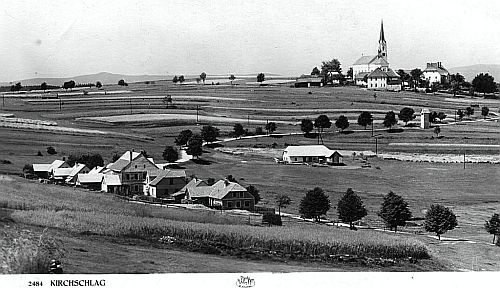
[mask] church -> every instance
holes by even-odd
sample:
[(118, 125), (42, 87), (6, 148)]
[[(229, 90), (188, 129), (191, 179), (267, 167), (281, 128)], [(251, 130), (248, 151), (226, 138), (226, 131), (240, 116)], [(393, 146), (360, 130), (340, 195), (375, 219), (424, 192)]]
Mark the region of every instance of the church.
[(353, 65), (353, 80), (356, 85), (366, 87), (369, 89), (399, 91), (401, 90), (401, 81), (399, 75), (389, 68), (389, 63), (387, 59), (387, 43), (384, 35), (383, 22), (381, 22), (381, 28), (377, 55), (367, 56), (363, 56), (356, 61)]

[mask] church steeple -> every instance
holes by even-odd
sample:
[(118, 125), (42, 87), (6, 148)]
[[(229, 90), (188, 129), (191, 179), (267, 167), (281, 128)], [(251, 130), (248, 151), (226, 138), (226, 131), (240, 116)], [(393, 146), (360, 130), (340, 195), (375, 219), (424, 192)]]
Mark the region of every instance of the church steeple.
[(379, 41), (378, 53), (378, 57), (385, 58), (383, 59), (387, 60), (387, 45), (384, 34), (383, 23), (383, 19), (381, 22), (380, 38)]

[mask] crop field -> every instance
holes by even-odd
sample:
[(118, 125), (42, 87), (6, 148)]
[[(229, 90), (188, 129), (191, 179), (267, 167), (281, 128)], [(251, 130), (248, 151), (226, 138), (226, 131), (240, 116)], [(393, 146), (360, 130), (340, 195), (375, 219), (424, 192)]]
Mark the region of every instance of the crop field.
[[(37, 183), (17, 181), (2, 184), (1, 200), (13, 206), (27, 205), (27, 210), (16, 210), (11, 217), (17, 221), (71, 231), (77, 233), (95, 226), (95, 233), (107, 236), (150, 234), (155, 237), (168, 236), (183, 238), (199, 237), (241, 247), (256, 245), (271, 247), (279, 238), (277, 250), (322, 253), (362, 253), (376, 257), (381, 255), (374, 247), (387, 251), (401, 244), (417, 254), (427, 251), (432, 259), (445, 264), (449, 270), (499, 270), (500, 249), (488, 245), (492, 238), (483, 229), (484, 221), (500, 210), (500, 170), (498, 165), (500, 127), (498, 123), (499, 101), (479, 98), (460, 98), (445, 94), (374, 92), (351, 87), (297, 88), (278, 86), (231, 85), (226, 82), (220, 85), (179, 85), (158, 81), (153, 85), (131, 83), (126, 92), (117, 86), (105, 86), (106, 96), (94, 89), (87, 95), (76, 93), (60, 93), (52, 98), (5, 96), (5, 104), (0, 110), (0, 114), (12, 114), (17, 120), (0, 121), (10, 125), (0, 125), (0, 160), (9, 160), (0, 164), (0, 174), (19, 174), (26, 163), (46, 163), (78, 153), (100, 153), (108, 164), (113, 155), (132, 149), (145, 150), (159, 163), (165, 145), (174, 145), (174, 138), (183, 130), (200, 131), (202, 125), (211, 124), (221, 129), (219, 140), (230, 139), (234, 123), (240, 123), (251, 132), (271, 121), (277, 123), (277, 136), (238, 139), (217, 144), (219, 148), (204, 147), (202, 158), (207, 164), (183, 163), (187, 175), (219, 179), (231, 174), (244, 186), (255, 185), (261, 192), (263, 206), (275, 207), (274, 198), (276, 194), (287, 194), (293, 203), (282, 211), (297, 215), (300, 200), (308, 190), (319, 186), (326, 191), (332, 204), (327, 219), (337, 219), (336, 204), (348, 187), (355, 190), (368, 208), (368, 215), (363, 221), (372, 226), (380, 225), (380, 218), (376, 215), (385, 194), (391, 190), (406, 198), (415, 217), (422, 217), (430, 204), (437, 203), (451, 207), (458, 217), (459, 227), (442, 236), (477, 242), (437, 242), (424, 232), (418, 235), (389, 235), (383, 232), (367, 231), (348, 231), (320, 226), (284, 222), (286, 226), (272, 230), (277, 236), (271, 236), (267, 227), (243, 227), (245, 219), (208, 212), (164, 209), (143, 209), (107, 195), (78, 191), (70, 192), (72, 188), (52, 186), (37, 196), (19, 191), (36, 190)], [(345, 167), (315, 167), (303, 165), (281, 165), (274, 161), (288, 145), (307, 145), (319, 143), (317, 138), (307, 138), (300, 134), (300, 121), (305, 118), (313, 119), (322, 114), (328, 115), (333, 123), (341, 114), (348, 117), (350, 125), (343, 134), (333, 124), (322, 136), (325, 146), (342, 151)], [(447, 114), (438, 137), (431, 129), (419, 129), (419, 115), (407, 127), (401, 120), (390, 134), (382, 124), (384, 114), (391, 110), (397, 114), (403, 107), (412, 107), (418, 115), (422, 107)], [(371, 112), (375, 120), (373, 127), (357, 126), (357, 117), (362, 110)], [(455, 111), (474, 104), (475, 114), (455, 123)], [(331, 248), (346, 242), (353, 243), (353, 250), (336, 251)], [(491, 112), (486, 118), (480, 115), (482, 106), (488, 106)], [(45, 149), (52, 145), (57, 151), (57, 155), (48, 155)], [(164, 103), (166, 95), (171, 95), (173, 103)], [(195, 223), (186, 228), (183, 219)], [(226, 243), (227, 235), (238, 235)], [(464, 153), (466, 157), (465, 170), (463, 161)], [(40, 150), (45, 156), (36, 156)], [(119, 219), (127, 219), (121, 225)], [(414, 223), (421, 228), (422, 222)], [(109, 225), (115, 229), (105, 229)]]

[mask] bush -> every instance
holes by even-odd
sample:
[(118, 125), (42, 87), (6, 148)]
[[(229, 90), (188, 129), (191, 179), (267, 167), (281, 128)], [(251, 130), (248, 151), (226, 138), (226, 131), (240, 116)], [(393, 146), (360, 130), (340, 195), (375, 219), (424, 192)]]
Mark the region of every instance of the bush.
[(48, 147), (47, 148), (47, 153), (51, 155), (57, 154), (57, 152), (54, 147), (50, 146)]
[(281, 216), (271, 212), (267, 212), (263, 215), (262, 219), (262, 223), (264, 224), (275, 225), (281, 226), (282, 224)]
[(37, 156), (43, 156), (42, 152), (40, 151), (38, 151)]

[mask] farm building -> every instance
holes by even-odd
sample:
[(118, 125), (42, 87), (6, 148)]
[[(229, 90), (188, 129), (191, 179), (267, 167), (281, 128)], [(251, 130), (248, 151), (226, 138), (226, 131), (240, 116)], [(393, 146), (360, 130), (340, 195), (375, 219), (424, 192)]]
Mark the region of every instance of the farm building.
[(48, 179), (51, 175), (55, 169), (60, 168), (70, 168), (70, 167), (65, 161), (61, 160), (55, 160), (50, 164), (33, 164), (33, 167), (34, 173), (37, 177), (42, 178)]
[(200, 203), (208, 207), (220, 207), (224, 209), (238, 209), (253, 210), (255, 206), (255, 200), (254, 196), (238, 183), (231, 182), (227, 180), (220, 180), (210, 186), (197, 186), (186, 189), (185, 196), (186, 199), (195, 203)]
[[(147, 158), (141, 153), (131, 151), (127, 151), (116, 161), (110, 164), (104, 172), (105, 176), (103, 179), (103, 183), (102, 190), (108, 192), (121, 194), (122, 195), (144, 195), (144, 182), (148, 173), (157, 173), (158, 168), (154, 163), (152, 158)], [(117, 175), (118, 180), (114, 177), (105, 177), (108, 175)], [(111, 192), (109, 188), (110, 184), (108, 183), (112, 183), (111, 187), (113, 192)], [(119, 183), (118, 187), (114, 187)]]
[(381, 67), (383, 68), (378, 68), (371, 72), (367, 77), (368, 81), (367, 86), (370, 89), (378, 90), (401, 91), (401, 83), (400, 76), (391, 69), (387, 67)]
[(180, 190), (171, 195), (176, 199), (176, 202), (186, 202), (191, 203), (192, 201), (191, 199), (187, 199), (186, 194), (186, 192), (190, 189), (197, 187), (201, 187), (208, 186), (208, 184), (204, 181), (200, 179), (194, 178), (193, 178)]
[(315, 163), (335, 165), (340, 165), (342, 162), (342, 155), (337, 151), (331, 150), (323, 145), (304, 145), (302, 146), (289, 146), (283, 151), (282, 158), (283, 162), (291, 164), (294, 163)]
[(120, 177), (120, 175), (116, 174), (103, 174), (101, 185), (101, 191), (109, 193), (119, 194), (123, 195), (125, 193), (122, 184)]
[(91, 170), (84, 164), (76, 163), (65, 180), (66, 183), (68, 184), (72, 184), (72, 185), (76, 184), (77, 179), (79, 174), (86, 174), (90, 172)]
[(169, 198), (174, 200), (173, 193), (180, 191), (187, 183), (185, 170), (171, 170), (167, 169), (163, 170), (152, 171), (147, 173), (146, 180), (144, 186), (144, 194), (148, 196), (152, 196), (158, 198)]
[(318, 87), (322, 87), (323, 85), (323, 81), (322, 77), (314, 76), (304, 76), (304, 75), (298, 78), (297, 78), (294, 84), (294, 87), (297, 88), (301, 88)]
[(78, 174), (77, 179), (75, 185), (80, 187), (89, 189), (94, 190), (101, 190), (102, 182), (104, 175), (105, 174), (99, 173), (90, 173), (86, 174)]

